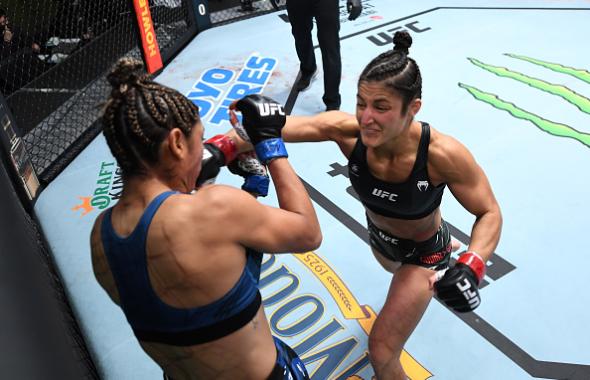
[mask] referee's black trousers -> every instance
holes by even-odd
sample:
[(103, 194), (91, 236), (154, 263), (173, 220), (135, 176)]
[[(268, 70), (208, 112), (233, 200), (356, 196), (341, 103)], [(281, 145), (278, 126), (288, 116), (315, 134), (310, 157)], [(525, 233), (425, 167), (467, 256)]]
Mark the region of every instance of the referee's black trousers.
[(324, 78), (324, 92), (323, 101), (328, 106), (340, 106), (341, 101), (339, 90), (341, 78), (341, 68), (340, 41), (339, 37), (340, 23), (339, 0), (287, 0), (287, 8), (297, 53), (300, 63), (300, 69), (303, 74), (310, 74), (317, 69), (312, 39), (313, 19), (316, 18), (317, 30), (317, 35), (322, 55)]

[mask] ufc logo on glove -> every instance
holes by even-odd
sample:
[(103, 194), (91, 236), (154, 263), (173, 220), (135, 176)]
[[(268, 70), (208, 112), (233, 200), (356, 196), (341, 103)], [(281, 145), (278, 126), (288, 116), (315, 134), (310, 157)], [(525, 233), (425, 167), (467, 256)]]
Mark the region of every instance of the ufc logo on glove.
[(481, 303), (480, 299), (479, 294), (471, 289), (471, 285), (467, 279), (465, 279), (461, 282), (456, 284), (456, 285), (459, 290), (463, 295), (473, 310)]
[(258, 105), (260, 117), (261, 116), (281, 115), (285, 115), (283, 108), (280, 104), (274, 103), (260, 103), (256, 105)]

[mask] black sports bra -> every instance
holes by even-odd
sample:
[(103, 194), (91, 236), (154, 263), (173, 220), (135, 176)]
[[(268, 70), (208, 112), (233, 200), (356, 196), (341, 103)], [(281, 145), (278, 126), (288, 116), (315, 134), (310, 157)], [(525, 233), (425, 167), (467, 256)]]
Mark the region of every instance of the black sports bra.
[(414, 166), (408, 179), (402, 183), (392, 183), (383, 181), (373, 176), (370, 171), (367, 162), (367, 149), (359, 137), (350, 156), (348, 164), (349, 178), (355, 191), (366, 208), (382, 216), (409, 220), (422, 218), (433, 212), (440, 204), (446, 184), (443, 183), (437, 186), (433, 186), (430, 181), (427, 170), (428, 149), (430, 141), (430, 126), (422, 121), (422, 132)]

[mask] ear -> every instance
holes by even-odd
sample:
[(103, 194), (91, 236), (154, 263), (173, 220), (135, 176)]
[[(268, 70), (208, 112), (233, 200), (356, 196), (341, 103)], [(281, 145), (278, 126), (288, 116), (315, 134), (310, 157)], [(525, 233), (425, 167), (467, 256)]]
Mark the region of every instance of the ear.
[(420, 98), (417, 98), (412, 100), (408, 108), (410, 113), (411, 113), (412, 117), (416, 115), (419, 111), (421, 107), (422, 103)]
[(187, 141), (182, 131), (178, 128), (173, 128), (169, 133), (167, 139), (168, 149), (172, 157), (180, 161), (188, 151)]

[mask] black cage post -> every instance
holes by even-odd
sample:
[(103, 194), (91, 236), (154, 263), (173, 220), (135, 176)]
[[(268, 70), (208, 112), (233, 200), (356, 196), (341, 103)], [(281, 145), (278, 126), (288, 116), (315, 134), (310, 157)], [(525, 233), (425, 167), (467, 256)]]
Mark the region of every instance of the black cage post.
[(24, 208), (30, 212), (39, 190), (40, 185), (37, 176), (28, 156), (24, 143), (22, 140), (22, 134), (16, 125), (13, 117), (5, 101), (4, 97), (0, 93), (0, 149), (3, 163), (7, 169), (15, 187), (15, 190)]

